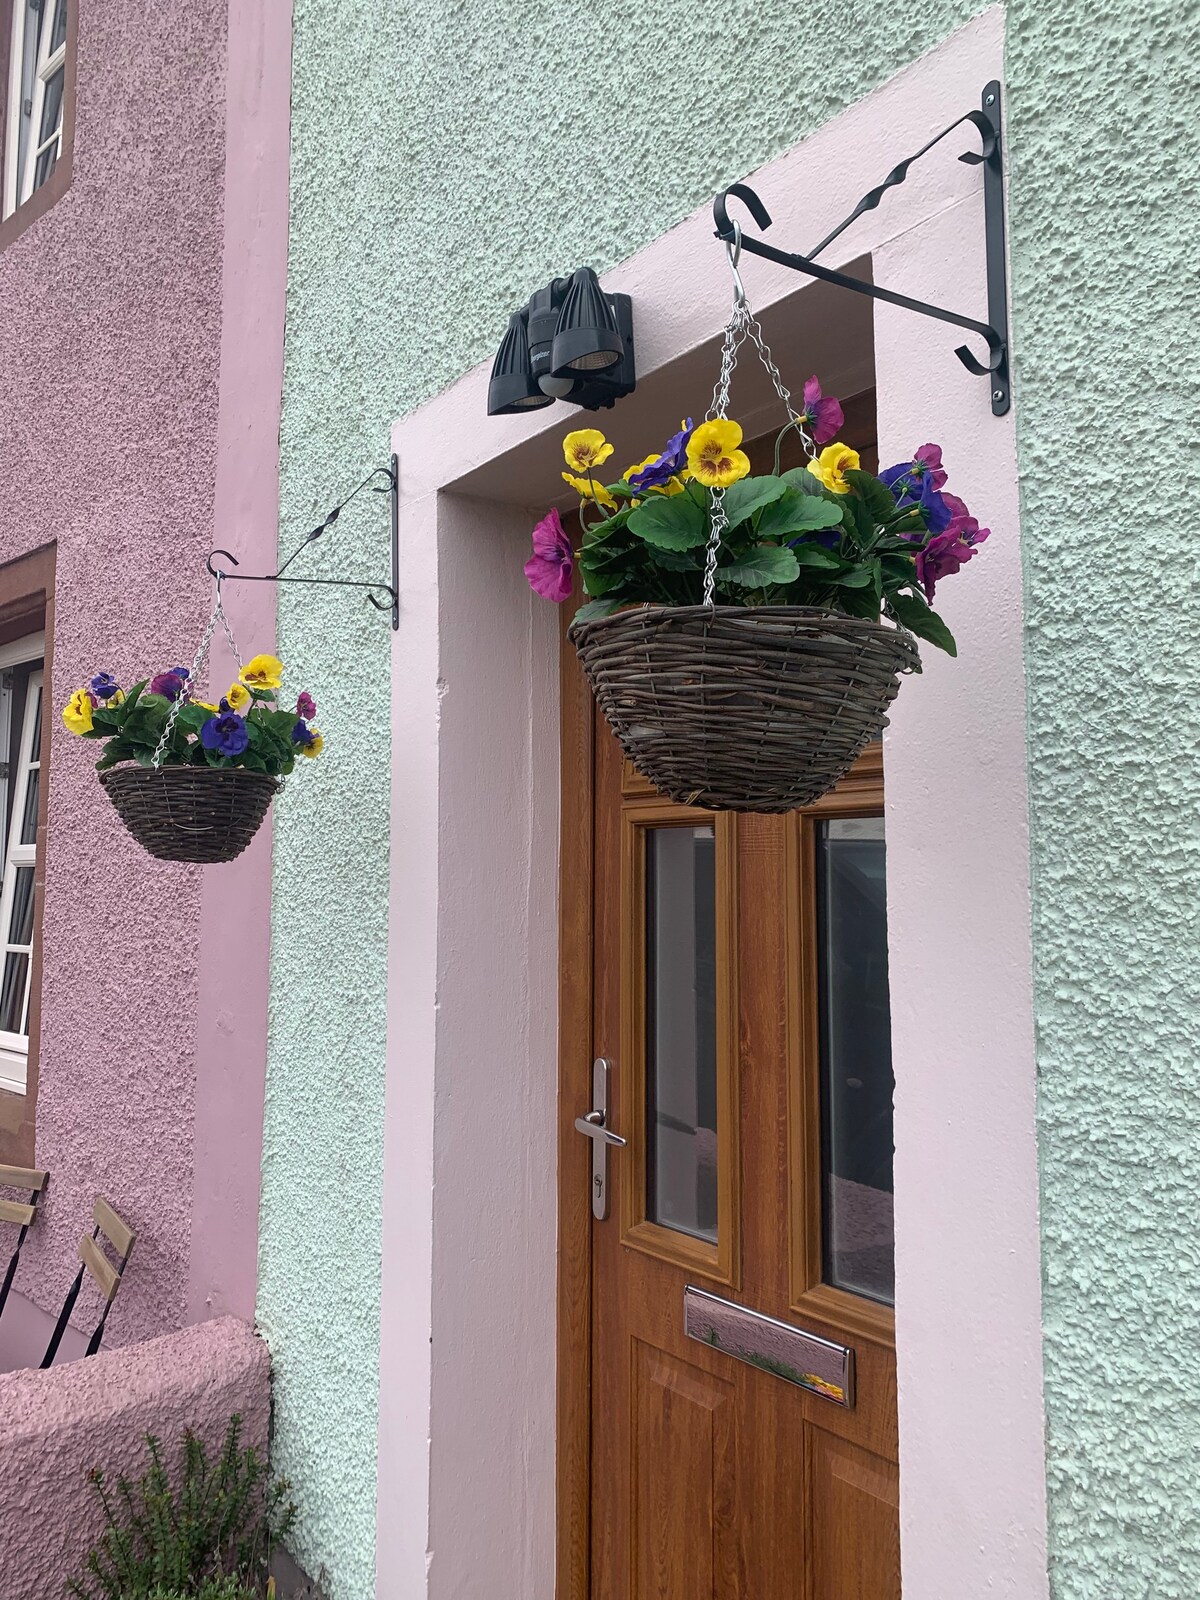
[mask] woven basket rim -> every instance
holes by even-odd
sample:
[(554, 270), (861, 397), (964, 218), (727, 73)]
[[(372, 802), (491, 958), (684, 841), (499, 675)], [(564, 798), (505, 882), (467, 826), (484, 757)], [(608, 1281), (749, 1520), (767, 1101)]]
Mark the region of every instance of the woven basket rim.
[(246, 768), (219, 768), (174, 764), (157, 768), (144, 766), (136, 762), (122, 762), (97, 774), (103, 785), (120, 777), (132, 777), (144, 782), (159, 778), (173, 777), (235, 779), (269, 786), (277, 790), (283, 781), (281, 777), (265, 773), (259, 773)]
[(777, 606), (674, 606), (647, 603), (623, 608), (606, 616), (583, 619), (573, 618), (568, 628), (568, 634), (596, 633), (632, 620), (656, 621), (661, 619), (744, 618), (753, 621), (821, 621), (853, 626), (855, 630), (872, 634), (885, 641), (900, 641), (917, 650), (916, 637), (900, 623), (856, 617), (823, 607)]

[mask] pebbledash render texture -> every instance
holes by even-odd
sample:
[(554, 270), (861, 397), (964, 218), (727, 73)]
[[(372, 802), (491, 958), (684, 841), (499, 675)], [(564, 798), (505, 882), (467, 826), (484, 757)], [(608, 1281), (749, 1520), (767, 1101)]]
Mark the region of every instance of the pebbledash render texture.
[[(1164, 554), (1188, 538), (1177, 511), (1200, 491), (1190, 440), (1188, 296), (1178, 286), (1197, 250), (1194, 214), (1178, 203), (1179, 175), (1196, 169), (1200, 139), (1186, 87), (1190, 28), (1169, 0), (1134, 0), (1118, 10), (1091, 0), (1014, 0), (1004, 11), (1013, 339), (1026, 594), (1032, 899), (1039, 1070), (1051, 1583), (1056, 1600), (1190, 1596), (1200, 1592), (1193, 1463), (1200, 1418), (1200, 1354), (1191, 1330), (1200, 1272), (1181, 1231), (1200, 1183), (1200, 1085), (1195, 1074), (1197, 911), (1200, 712), (1187, 640), (1200, 617), (1194, 559)], [(719, 13), (662, 0), (652, 20), (636, 8), (483, 0), (466, 9), (413, 0), (403, 25), (368, 0), (295, 0), (291, 224), (283, 424), (282, 522), (285, 542), (387, 452), (388, 426), (491, 353), (512, 307), (552, 275), (585, 260), (602, 270), (642, 247), (727, 184), (793, 145), (983, 9), (949, 0), (846, 6), (734, 0)], [(280, 592), (280, 654), (328, 685), (322, 720), (338, 730), (340, 758), (279, 804), (258, 1305), (278, 1366), (277, 1456), (304, 1508), (298, 1551), (310, 1569), (327, 1566), (337, 1600), (373, 1595), (386, 944), (361, 932), (387, 916), (389, 636), (374, 614), (333, 591)], [(333, 561), (376, 577), (386, 539), (376, 507), (348, 513)], [(339, 1166), (357, 1203), (330, 1211), (321, 1203)], [(334, 1233), (317, 1240), (301, 1219), (319, 1208)]]

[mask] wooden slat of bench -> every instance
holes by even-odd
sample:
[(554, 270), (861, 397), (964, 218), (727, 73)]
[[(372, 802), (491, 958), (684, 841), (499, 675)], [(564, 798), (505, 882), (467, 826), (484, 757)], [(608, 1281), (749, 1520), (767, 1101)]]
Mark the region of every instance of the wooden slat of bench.
[(136, 1236), (134, 1232), (105, 1200), (98, 1197), (94, 1206), (93, 1220), (114, 1247), (118, 1255), (123, 1257), (128, 1255)]
[(95, 1280), (108, 1301), (112, 1301), (116, 1294), (120, 1283), (120, 1275), (104, 1255), (96, 1242), (86, 1234), (80, 1242), (79, 1256), (85, 1267)]
[(27, 1203), (20, 1203), (0, 1198), (0, 1222), (14, 1223), (23, 1227), (32, 1223), (36, 1214), (35, 1207)]
[(29, 1169), (15, 1166), (0, 1164), (0, 1186), (10, 1187), (39, 1192), (44, 1188), (48, 1177), (48, 1172), (38, 1169)]

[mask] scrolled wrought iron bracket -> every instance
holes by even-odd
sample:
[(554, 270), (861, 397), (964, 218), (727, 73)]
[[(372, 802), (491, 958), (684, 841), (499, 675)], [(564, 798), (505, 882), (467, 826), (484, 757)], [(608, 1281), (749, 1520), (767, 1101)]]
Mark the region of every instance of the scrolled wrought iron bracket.
[[(220, 584), (225, 581), (240, 581), (302, 584), (360, 589), (367, 591), (366, 597), (376, 609), (390, 613), (393, 632), (399, 628), (399, 458), (393, 453), (389, 466), (376, 468), (348, 495), (331, 510), (320, 524), (309, 532), (275, 574), (248, 574), (230, 571), (221, 565), (214, 565), (214, 559), (219, 557), (237, 568), (238, 559), (225, 549), (213, 549), (205, 561), (206, 569)], [(337, 519), (344, 507), (368, 486), (390, 495), (391, 515), (391, 583), (285, 575), (286, 571), (303, 549), (322, 536)], [(381, 475), (389, 481), (386, 489), (373, 481)]]
[[(719, 194), (713, 203), (717, 237), (730, 244), (740, 243), (741, 249), (812, 277), (967, 330), (985, 341), (988, 354), (982, 361), (967, 344), (954, 351), (968, 371), (989, 380), (992, 414), (1002, 416), (1011, 405), (1001, 121), (1001, 84), (994, 80), (983, 88), (980, 109), (968, 111), (895, 168), (859, 201), (851, 213), (805, 255), (783, 251), (745, 233), (728, 215), (728, 200), (742, 200), (760, 229), (769, 228), (772, 219), (758, 195), (748, 185), (736, 183)], [(959, 161), (983, 167), (984, 220), (988, 310), (987, 324), (924, 302), (824, 266), (814, 259), (861, 215), (878, 206), (886, 191), (904, 182), (911, 167), (958, 128), (971, 123), (981, 135), (981, 151), (960, 154)]]

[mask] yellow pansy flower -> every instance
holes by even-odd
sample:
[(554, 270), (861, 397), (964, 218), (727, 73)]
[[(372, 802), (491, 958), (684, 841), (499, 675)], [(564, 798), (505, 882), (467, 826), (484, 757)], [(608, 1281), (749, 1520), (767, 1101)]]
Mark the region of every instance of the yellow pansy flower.
[(750, 470), (749, 458), (739, 448), (743, 435), (741, 426), (731, 420), (718, 418), (701, 424), (693, 430), (687, 445), (688, 466), (693, 477), (707, 487), (724, 488), (746, 476)]
[[(225, 698), (231, 710), (240, 713), (245, 706), (249, 704), (252, 698), (248, 689), (241, 682), (235, 682), (228, 690)], [(279, 687), (277, 682), (273, 687)]]
[(219, 708), (215, 705), (207, 702), (199, 701), (198, 699), (191, 702), (195, 706), (211, 713), (216, 714)]
[(617, 510), (617, 502), (605, 486), (591, 480), (563, 472), (562, 477), (583, 499), (593, 501), (603, 509), (611, 512)]
[(808, 463), (808, 471), (818, 478), (827, 489), (839, 494), (849, 493), (851, 487), (845, 479), (844, 474), (847, 470), (858, 470), (860, 466), (860, 455), (848, 446), (839, 442), (835, 442), (823, 448), (818, 459)]
[(123, 704), (126, 698), (125, 692), (118, 688), (110, 697), (108, 703), (111, 708)]
[(322, 752), (324, 743), (322, 735), (314, 728), (308, 728), (309, 737), (299, 745), (300, 754), (308, 758), (314, 758)]
[(612, 455), (613, 447), (598, 429), (583, 429), (574, 431), (567, 435), (563, 443), (564, 456), (567, 466), (581, 474), (586, 474), (600, 465)]
[(269, 654), (258, 654), (244, 666), (240, 674), (241, 681), (248, 689), (275, 690), (281, 686), (283, 667), (279, 658)]
[(73, 693), (62, 713), (62, 720), (69, 731), (80, 736), (93, 730), (94, 701), (89, 691), (82, 688)]

